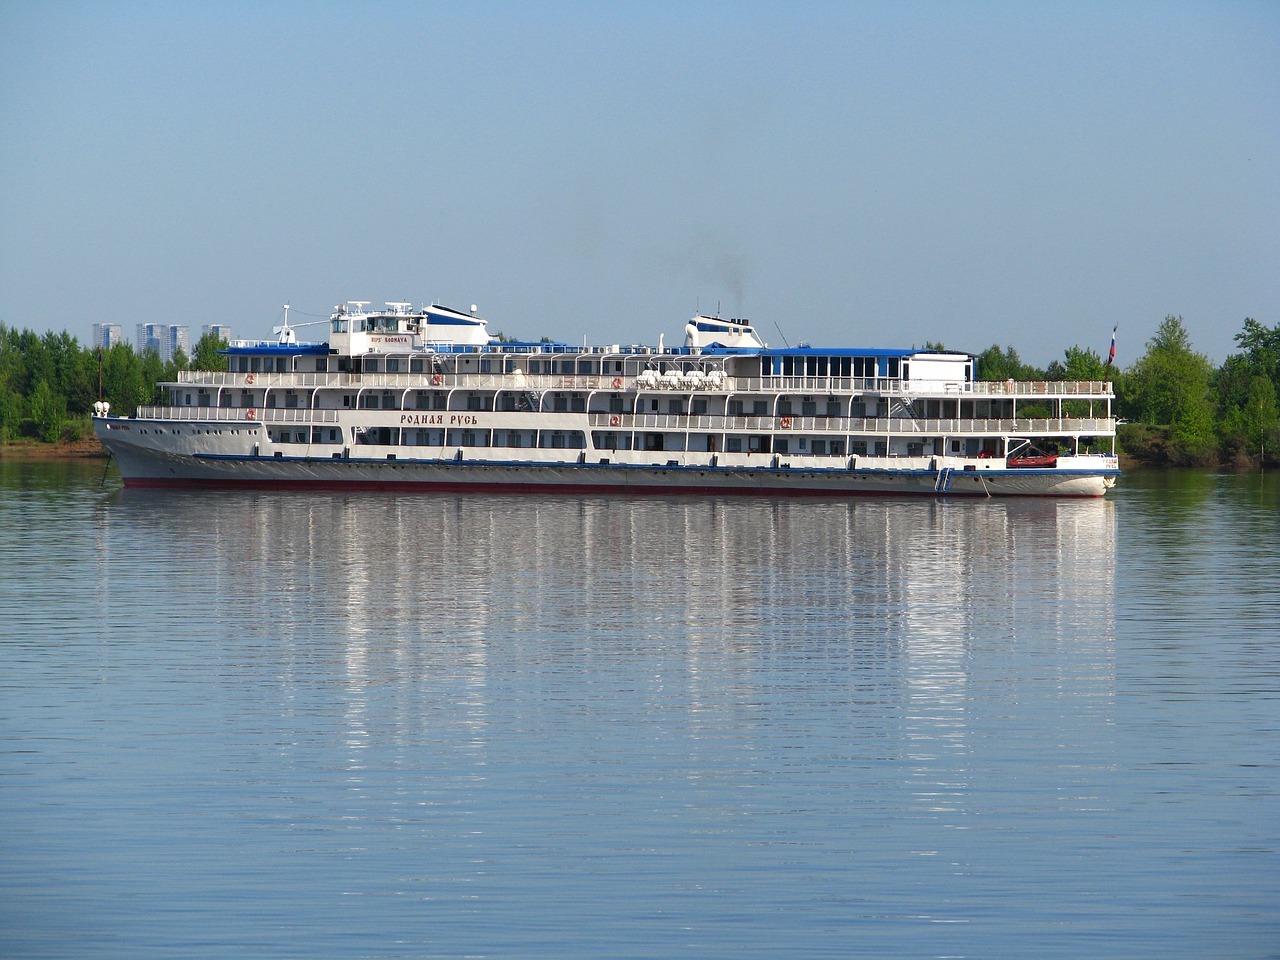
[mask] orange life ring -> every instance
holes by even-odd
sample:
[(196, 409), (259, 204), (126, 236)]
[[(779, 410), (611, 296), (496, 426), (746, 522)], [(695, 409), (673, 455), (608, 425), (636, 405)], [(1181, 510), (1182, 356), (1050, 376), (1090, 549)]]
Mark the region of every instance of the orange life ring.
[(783, 416), (780, 421), (780, 426), (785, 429), (790, 429), (793, 424), (793, 419), (789, 416)]
[(245, 382), (250, 385), (254, 384), (256, 379), (255, 375), (253, 373), (249, 373), (246, 377)]
[(432, 384), (438, 386), (443, 383), (443, 379), (441, 375), (437, 374), (432, 376)]
[(256, 419), (256, 410), (253, 408), (249, 408), (246, 412), (245, 416), (247, 420), (251, 420), (251, 421)]
[(613, 389), (619, 389), (623, 386), (623, 382), (622, 378), (618, 377), (613, 379), (612, 383)]
[(610, 425), (616, 427), (620, 425), (621, 421), (620, 417), (615, 415), (611, 417), (610, 421)]

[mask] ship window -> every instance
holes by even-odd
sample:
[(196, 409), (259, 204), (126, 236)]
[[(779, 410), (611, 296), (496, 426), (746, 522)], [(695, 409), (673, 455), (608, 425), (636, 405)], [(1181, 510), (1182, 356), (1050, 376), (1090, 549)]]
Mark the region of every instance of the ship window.
[(379, 372), (380, 368), (380, 360), (377, 358), (369, 357), (364, 360), (364, 372)]
[(827, 452), (827, 441), (820, 439), (814, 439), (812, 443), (812, 453), (816, 456), (825, 456)]
[(743, 401), (739, 399), (734, 399), (729, 401), (728, 410), (730, 416), (741, 416), (744, 410)]
[(555, 412), (568, 412), (568, 398), (563, 395), (557, 394), (554, 398), (553, 408)]
[(766, 416), (768, 413), (768, 403), (764, 400), (756, 400), (753, 404), (753, 415), (758, 416)]
[(726, 441), (726, 451), (728, 452), (737, 453), (742, 451), (742, 439), (739, 437), (729, 437)]
[(826, 416), (831, 417), (838, 417), (841, 413), (841, 406), (839, 401), (827, 401), (826, 412)]
[(386, 372), (391, 373), (396, 373), (400, 372), (401, 361), (397, 358), (388, 358), (386, 362)]
[(792, 414), (792, 401), (783, 399), (779, 401), (777, 411), (779, 416), (787, 416)]
[(816, 415), (816, 402), (807, 400), (802, 402), (802, 416), (811, 417)]
[(469, 395), (467, 398), (467, 409), (470, 411), (478, 411), (483, 409), (481, 396), (475, 395)]
[(580, 395), (574, 395), (571, 399), (571, 408), (572, 412), (585, 412), (586, 406), (586, 398)]
[(298, 405), (298, 397), (294, 392), (290, 391), (285, 394), (285, 408), (296, 408)]
[(695, 398), (692, 402), (692, 413), (696, 415), (705, 415), (708, 411), (708, 402), (706, 398)]
[(670, 400), (669, 413), (673, 415), (682, 415), (684, 412), (684, 400), (681, 398), (674, 398)]
[(252, 357), (250, 360), (250, 370), (253, 372), (261, 372), (261, 357)]
[(789, 451), (789, 442), (787, 439), (779, 438), (774, 442), (775, 452), (782, 454), (787, 454)]

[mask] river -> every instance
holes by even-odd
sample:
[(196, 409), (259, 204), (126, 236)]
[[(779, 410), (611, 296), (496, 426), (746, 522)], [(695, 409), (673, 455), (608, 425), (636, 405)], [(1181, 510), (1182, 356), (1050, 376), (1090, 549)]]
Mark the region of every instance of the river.
[(1131, 471), (1107, 500), (791, 500), (126, 491), (102, 462), (0, 462), (0, 813), (0, 955), (9, 958), (325, 958), (1280, 957), (1280, 476)]

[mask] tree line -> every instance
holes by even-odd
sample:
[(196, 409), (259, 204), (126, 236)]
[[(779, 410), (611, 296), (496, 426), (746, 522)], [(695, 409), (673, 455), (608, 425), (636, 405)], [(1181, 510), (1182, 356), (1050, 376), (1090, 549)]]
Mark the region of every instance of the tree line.
[[(977, 355), (976, 374), (980, 380), (1112, 380), (1116, 394), (1115, 414), (1124, 421), (1119, 436), (1123, 451), (1143, 461), (1185, 465), (1244, 464), (1276, 459), (1280, 449), (1280, 324), (1270, 328), (1248, 317), (1234, 340), (1238, 347), (1219, 368), (1193, 348), (1181, 317), (1167, 316), (1135, 363), (1124, 369), (1107, 363), (1095, 350), (1072, 346), (1043, 370), (1023, 363), (1014, 348), (994, 345)], [(163, 402), (157, 383), (175, 380), (182, 369), (223, 370), (226, 362), (218, 353), (226, 343), (210, 333), (200, 339), (189, 358), (180, 353), (165, 364), (154, 350), (139, 352), (126, 343), (102, 351), (82, 345), (67, 332), (38, 334), (0, 324), (0, 444), (28, 437), (46, 442), (73, 441), (87, 435), (92, 405), (101, 395), (118, 414), (132, 415), (140, 405)], [(1050, 415), (1027, 405), (1019, 410), (1024, 416)]]
[(0, 444), (26, 438), (52, 443), (76, 441), (89, 433), (92, 404), (101, 397), (111, 403), (112, 412), (131, 416), (139, 406), (163, 401), (158, 382), (177, 379), (179, 369), (225, 370), (225, 359), (216, 352), (227, 344), (212, 334), (202, 337), (189, 358), (180, 352), (166, 364), (154, 350), (138, 352), (128, 344), (117, 344), (105, 351), (83, 346), (67, 332), (38, 334), (28, 330), (19, 331), (0, 323)]
[[(1126, 369), (1106, 364), (1096, 351), (1073, 346), (1065, 351), (1064, 358), (1042, 370), (1022, 363), (1014, 349), (993, 346), (977, 356), (977, 377), (984, 380), (1111, 380), (1116, 394), (1115, 413), (1122, 421), (1118, 432), (1122, 452), (1148, 463), (1198, 466), (1255, 464), (1280, 459), (1280, 324), (1270, 328), (1249, 317), (1234, 338), (1238, 350), (1216, 369), (1206, 355), (1195, 352), (1181, 317), (1169, 315), (1163, 320), (1141, 356)], [(1032, 409), (1020, 407), (1022, 414), (1034, 416)]]

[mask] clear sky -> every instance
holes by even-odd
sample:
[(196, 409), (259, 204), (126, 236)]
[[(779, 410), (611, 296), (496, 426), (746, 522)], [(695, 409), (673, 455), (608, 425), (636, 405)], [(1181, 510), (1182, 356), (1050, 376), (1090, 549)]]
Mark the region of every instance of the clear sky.
[(1075, 343), (1103, 353), (1118, 322), (1120, 363), (1134, 360), (1166, 314), (1182, 314), (1196, 348), (1220, 363), (1247, 315), (1271, 326), (1280, 321), (1280, 2), (1251, 2), (698, 2), (160, 2), (0, 0), (0, 321), (19, 328), (67, 330), (87, 343), (92, 321), (137, 322), (228, 323), (237, 335), (266, 336), (287, 300), (300, 321), (350, 299), (478, 304), (493, 331), (582, 342), (675, 342), (695, 310), (753, 319), (768, 340), (851, 346), (1014, 346), (1025, 360), (1043, 366)]

